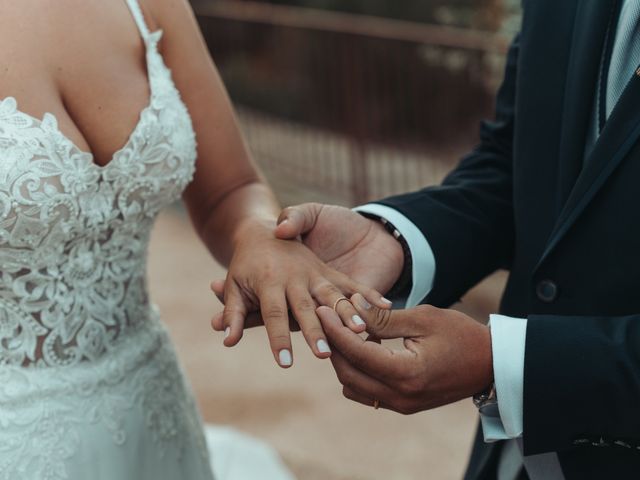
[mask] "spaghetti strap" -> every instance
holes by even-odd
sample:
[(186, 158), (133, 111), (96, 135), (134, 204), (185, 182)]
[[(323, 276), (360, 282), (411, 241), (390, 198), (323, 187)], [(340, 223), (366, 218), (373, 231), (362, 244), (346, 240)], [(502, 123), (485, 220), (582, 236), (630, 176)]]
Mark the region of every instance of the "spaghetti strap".
[(142, 37), (145, 41), (149, 38), (150, 32), (148, 27), (144, 19), (143, 13), (137, 0), (126, 0), (129, 8), (130, 9)]

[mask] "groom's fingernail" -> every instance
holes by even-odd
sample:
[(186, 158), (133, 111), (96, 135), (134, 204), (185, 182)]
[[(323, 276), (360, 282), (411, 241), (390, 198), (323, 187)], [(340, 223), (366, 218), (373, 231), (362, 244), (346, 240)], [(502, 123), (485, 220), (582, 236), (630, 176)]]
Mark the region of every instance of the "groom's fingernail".
[(328, 353), (332, 352), (328, 344), (325, 339), (319, 339), (316, 344), (319, 352), (322, 353)]
[(287, 367), (292, 365), (292, 358), (291, 353), (288, 349), (284, 349), (279, 352), (279, 362), (281, 366), (283, 366)]
[(365, 323), (362, 318), (358, 315), (353, 315), (352, 317), (352, 321), (353, 321), (355, 325), (360, 326), (365, 325)]
[(228, 326), (227, 326), (224, 332), (224, 339), (228, 338), (231, 332), (231, 328)]

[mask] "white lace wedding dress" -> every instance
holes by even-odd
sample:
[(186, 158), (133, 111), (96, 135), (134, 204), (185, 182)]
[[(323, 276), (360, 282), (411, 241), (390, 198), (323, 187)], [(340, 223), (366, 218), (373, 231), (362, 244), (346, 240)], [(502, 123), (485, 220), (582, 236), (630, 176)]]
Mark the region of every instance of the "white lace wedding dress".
[[(59, 131), (55, 117), (46, 113), (41, 121), (20, 111), (12, 96), (0, 102), (0, 480), (95, 480), (99, 479), (210, 480), (213, 475), (201, 421), (167, 335), (153, 305), (149, 302), (145, 277), (147, 246), (153, 222), (160, 209), (178, 199), (194, 173), (196, 142), (190, 118), (157, 47), (162, 31), (149, 33), (136, 0), (127, 0), (146, 44), (146, 54), (151, 93), (150, 100), (125, 146), (114, 154), (110, 162), (102, 167)], [(265, 465), (266, 478), (289, 478), (276, 464)], [(227, 471), (235, 470), (213, 452), (212, 459)], [(225, 437), (212, 433), (219, 446)]]

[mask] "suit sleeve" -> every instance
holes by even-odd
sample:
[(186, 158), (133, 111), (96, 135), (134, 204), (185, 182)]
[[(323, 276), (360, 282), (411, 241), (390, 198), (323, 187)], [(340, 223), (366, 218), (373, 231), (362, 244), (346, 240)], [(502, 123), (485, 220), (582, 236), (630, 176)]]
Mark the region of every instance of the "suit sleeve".
[(514, 229), (512, 197), (512, 162), (517, 68), (519, 45), (517, 36), (508, 51), (505, 77), (497, 96), (495, 121), (481, 123), (481, 142), (446, 178), (440, 186), (427, 188), (417, 192), (388, 198), (377, 203), (396, 209), (417, 226), (431, 246), (437, 263), (433, 288), (424, 301), (443, 307), (449, 306), (456, 301), (470, 288), (483, 278), (497, 269), (510, 265), (513, 247)]
[(566, 450), (575, 447), (605, 447), (639, 451), (640, 443), (640, 315), (618, 317), (531, 315), (527, 324), (524, 370), (523, 406), (524, 410), (524, 455)]

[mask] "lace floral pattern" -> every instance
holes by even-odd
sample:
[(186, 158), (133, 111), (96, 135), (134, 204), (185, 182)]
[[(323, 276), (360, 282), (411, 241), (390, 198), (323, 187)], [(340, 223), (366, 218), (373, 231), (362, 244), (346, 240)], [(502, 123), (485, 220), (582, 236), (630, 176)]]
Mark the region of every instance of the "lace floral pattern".
[(196, 452), (203, 471), (208, 467), (208, 455), (199, 417), (192, 397), (186, 393), (188, 389), (167, 335), (155, 314), (149, 325), (132, 332), (118, 344), (112, 354), (97, 361), (73, 367), (73, 374), (69, 375), (67, 366), (36, 370), (17, 367), (0, 368), (0, 480), (39, 479), (63, 480), (68, 478), (66, 464), (76, 454), (82, 440), (79, 432), (88, 425), (100, 425), (108, 430), (115, 445), (127, 447), (127, 420), (132, 411), (143, 418), (142, 424), (150, 431), (160, 457), (170, 454), (179, 463), (186, 452)]
[(46, 113), (42, 122), (19, 111), (14, 98), (7, 98), (0, 105), (0, 304), (0, 364), (41, 367), (74, 365), (83, 360), (95, 360), (108, 351), (129, 327), (144, 320), (148, 303), (144, 276), (146, 251), (150, 229), (157, 214), (163, 207), (177, 199), (194, 174), (195, 141), (189, 115), (156, 48), (160, 31), (147, 38), (151, 97), (126, 145), (116, 153), (106, 167), (95, 164), (91, 155), (82, 151), (59, 131), (55, 117)]
[[(157, 48), (162, 32), (149, 33), (141, 27), (147, 50), (147, 67), (151, 92), (149, 101), (125, 146), (116, 152), (109, 163), (102, 167), (60, 132), (55, 117), (46, 113), (41, 121), (20, 111), (12, 96), (0, 102), (0, 479), (41, 479), (60, 480), (68, 478), (68, 462), (83, 446), (82, 432), (89, 424), (106, 428), (116, 446), (127, 444), (127, 419), (138, 414), (162, 458), (167, 452), (179, 458), (184, 451), (198, 451), (201, 464), (209, 467), (200, 420), (169, 341), (148, 298), (145, 274), (148, 239), (154, 220), (162, 208), (178, 199), (195, 172), (196, 144), (190, 117)], [(134, 0), (127, 0), (139, 24), (141, 15)], [(210, 478), (210, 471), (196, 478)]]

